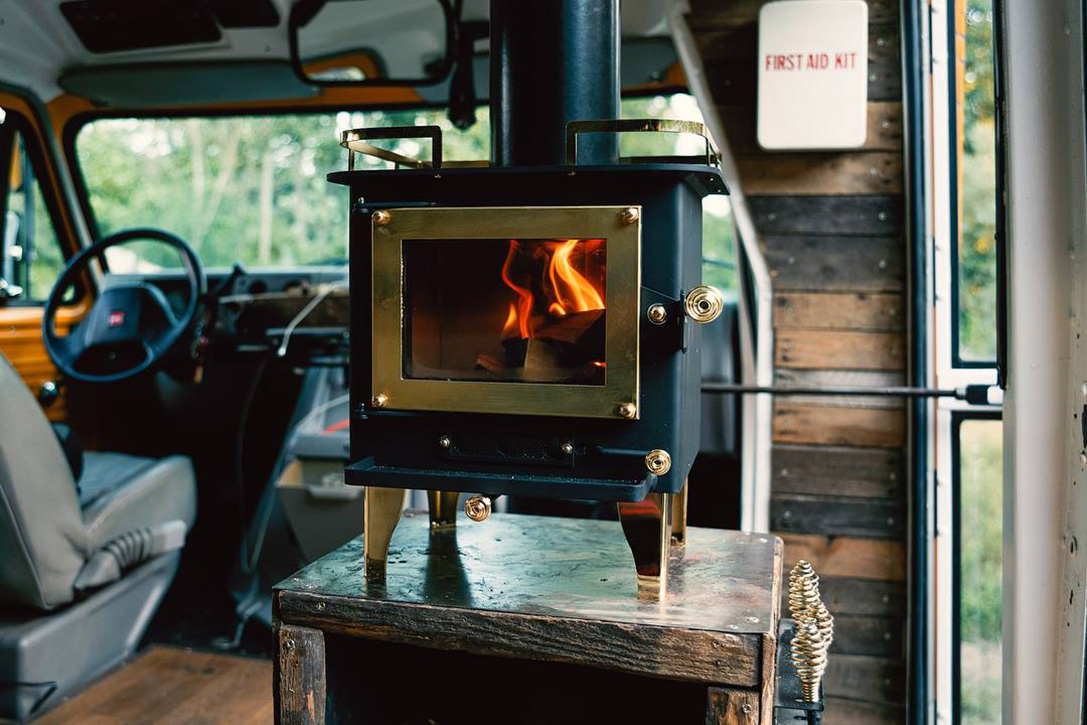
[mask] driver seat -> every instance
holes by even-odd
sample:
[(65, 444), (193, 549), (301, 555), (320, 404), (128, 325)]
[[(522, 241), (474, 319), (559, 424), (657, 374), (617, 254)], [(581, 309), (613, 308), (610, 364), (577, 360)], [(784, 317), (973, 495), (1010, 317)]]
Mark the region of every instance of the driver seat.
[(36, 400), (6, 358), (0, 353), (0, 718), (27, 719), (119, 664), (134, 651), (174, 577), (186, 533), (196, 517), (196, 478), (189, 458), (174, 456), (156, 460), (109, 453), (86, 453), (78, 488), (72, 465)]

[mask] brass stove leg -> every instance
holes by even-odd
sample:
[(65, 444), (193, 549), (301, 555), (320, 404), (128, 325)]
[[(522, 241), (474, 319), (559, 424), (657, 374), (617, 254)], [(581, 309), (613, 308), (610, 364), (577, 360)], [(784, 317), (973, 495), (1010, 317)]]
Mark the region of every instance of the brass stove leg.
[(428, 505), (431, 529), (455, 527), (459, 492), (437, 491), (428, 491)]
[(641, 503), (619, 502), (618, 509), (620, 522), (635, 560), (640, 596), (663, 598), (667, 588), (668, 558), (672, 526), (671, 505), (672, 496), (667, 494), (651, 493)]
[(675, 495), (672, 503), (671, 520), (671, 539), (673, 546), (682, 547), (686, 546), (687, 540), (687, 507), (688, 481), (685, 481), (684, 485), (679, 493)]
[(400, 488), (385, 488), (369, 486), (364, 489), (364, 569), (368, 577), (384, 577), (390, 541), (400, 519), (407, 491)]

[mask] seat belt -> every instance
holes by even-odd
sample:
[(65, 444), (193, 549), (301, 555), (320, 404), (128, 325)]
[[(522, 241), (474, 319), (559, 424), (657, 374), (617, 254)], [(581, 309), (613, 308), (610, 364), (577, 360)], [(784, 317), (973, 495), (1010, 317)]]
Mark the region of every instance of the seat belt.
[(181, 549), (184, 544), (188, 526), (182, 520), (173, 520), (159, 524), (130, 531), (112, 540), (94, 552), (81, 571), (74, 584), (75, 590), (81, 592), (101, 587), (119, 579), (124, 571), (163, 554)]

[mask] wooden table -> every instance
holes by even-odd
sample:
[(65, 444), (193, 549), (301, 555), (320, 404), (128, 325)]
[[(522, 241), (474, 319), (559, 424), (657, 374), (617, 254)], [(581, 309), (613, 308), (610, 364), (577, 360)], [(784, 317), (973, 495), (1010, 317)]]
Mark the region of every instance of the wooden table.
[(771, 724), (783, 545), (776, 537), (691, 527), (686, 548), (672, 551), (669, 591), (663, 601), (639, 600), (632, 559), (617, 522), (496, 514), (480, 525), (461, 518), (456, 529), (431, 531), (427, 516), (407, 514), (391, 544), (386, 580), (368, 582), (363, 573), (362, 542), (358, 538), (313, 563), (277, 586), (274, 605), (278, 644), (275, 681), (277, 721), (282, 724), (337, 722), (386, 723), (610, 723), (621, 722)]

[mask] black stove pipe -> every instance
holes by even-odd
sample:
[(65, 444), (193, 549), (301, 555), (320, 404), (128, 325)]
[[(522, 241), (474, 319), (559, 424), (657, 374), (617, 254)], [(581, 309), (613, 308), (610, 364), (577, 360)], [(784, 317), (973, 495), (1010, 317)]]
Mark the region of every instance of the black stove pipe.
[[(619, 0), (491, 0), (490, 10), (492, 166), (562, 165), (566, 163), (565, 125), (570, 120), (619, 119)], [(578, 164), (614, 164), (619, 158), (616, 134), (598, 133), (581, 137), (578, 144)]]

